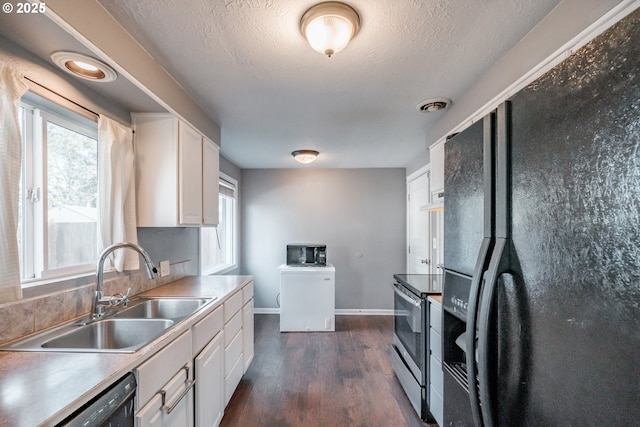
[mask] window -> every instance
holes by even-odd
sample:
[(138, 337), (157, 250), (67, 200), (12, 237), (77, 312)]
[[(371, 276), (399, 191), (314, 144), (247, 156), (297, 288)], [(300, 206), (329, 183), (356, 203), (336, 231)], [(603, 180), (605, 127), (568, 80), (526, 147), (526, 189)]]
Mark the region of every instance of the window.
[(220, 191), (219, 200), (219, 225), (216, 227), (201, 227), (201, 274), (224, 273), (236, 268), (236, 234), (237, 214), (236, 209), (237, 185), (237, 181), (221, 173), (219, 187)]
[(18, 235), (22, 280), (48, 278), (74, 274), (93, 270), (97, 254), (97, 198), (98, 186), (97, 163), (97, 123), (29, 93), (23, 100), (20, 110), (23, 144), (23, 155), (19, 211)]

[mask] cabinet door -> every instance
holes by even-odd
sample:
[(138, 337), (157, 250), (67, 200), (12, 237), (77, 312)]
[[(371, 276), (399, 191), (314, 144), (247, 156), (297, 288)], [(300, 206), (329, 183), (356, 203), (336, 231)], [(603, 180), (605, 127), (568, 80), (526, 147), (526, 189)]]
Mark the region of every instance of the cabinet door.
[[(431, 184), (431, 194), (444, 190), (444, 140), (429, 148), (430, 161), (431, 179), (430, 186)], [(437, 201), (432, 199), (432, 203)]]
[(218, 225), (219, 221), (219, 149), (214, 143), (205, 137), (203, 138), (202, 155), (202, 179), (203, 191), (202, 195), (203, 211), (203, 225)]
[(196, 427), (205, 427), (218, 426), (222, 418), (225, 404), (224, 395), (224, 359), (223, 336), (224, 332), (221, 331), (202, 351), (195, 359), (195, 373), (197, 381), (195, 388), (195, 423)]
[(170, 114), (132, 114), (135, 133), (134, 137), (136, 173), (136, 198), (137, 222), (139, 227), (174, 227), (178, 225), (179, 215), (178, 194), (179, 196), (178, 178), (179, 174), (177, 157), (178, 153), (178, 120)]
[(245, 374), (254, 356), (254, 301), (252, 299), (243, 306), (243, 321), (242, 325), (243, 331), (243, 360), (244, 366), (243, 371)]
[(180, 121), (179, 127), (179, 220), (181, 225), (201, 225), (202, 219), (202, 136), (194, 129), (185, 123)]

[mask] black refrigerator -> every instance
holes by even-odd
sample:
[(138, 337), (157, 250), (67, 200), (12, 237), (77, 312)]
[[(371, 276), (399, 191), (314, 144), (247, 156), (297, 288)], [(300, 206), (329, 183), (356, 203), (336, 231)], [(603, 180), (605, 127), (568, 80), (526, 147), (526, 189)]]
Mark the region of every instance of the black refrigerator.
[(443, 298), (444, 425), (459, 426), (580, 426), (597, 425), (628, 426), (640, 424), (640, 11), (636, 10), (480, 120), (445, 143), (445, 272)]

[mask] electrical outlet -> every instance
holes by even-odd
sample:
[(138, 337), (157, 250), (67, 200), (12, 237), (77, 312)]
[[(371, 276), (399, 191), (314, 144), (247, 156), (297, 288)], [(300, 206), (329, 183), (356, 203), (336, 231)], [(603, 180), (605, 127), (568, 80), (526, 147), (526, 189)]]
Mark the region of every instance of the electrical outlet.
[(165, 260), (160, 262), (160, 277), (164, 277), (169, 275), (170, 273), (170, 264), (169, 260)]

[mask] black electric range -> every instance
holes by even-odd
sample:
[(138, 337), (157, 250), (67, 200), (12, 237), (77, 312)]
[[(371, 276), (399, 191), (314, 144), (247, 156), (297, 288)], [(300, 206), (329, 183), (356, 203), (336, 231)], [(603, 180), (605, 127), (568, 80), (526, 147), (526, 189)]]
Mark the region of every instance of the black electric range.
[(395, 279), (417, 296), (421, 298), (425, 298), (429, 295), (437, 295), (442, 293), (443, 275), (423, 274), (394, 274), (394, 279)]
[(393, 287), (394, 295), (394, 334), (393, 347), (391, 352), (392, 366), (401, 385), (415, 410), (422, 420), (429, 422), (435, 422), (428, 408), (429, 397), (428, 375), (429, 371), (429, 306), (427, 302), (427, 296), (442, 294), (442, 275), (410, 274), (395, 274)]

